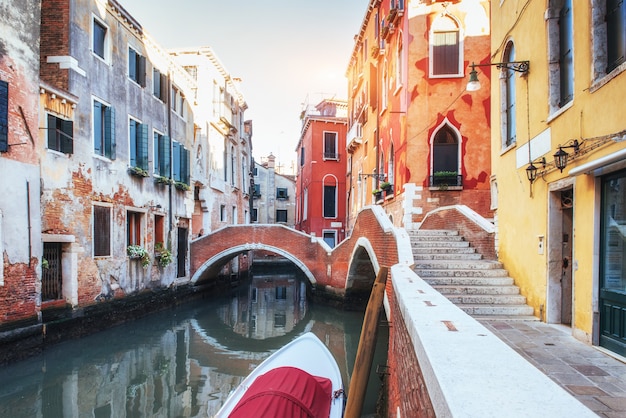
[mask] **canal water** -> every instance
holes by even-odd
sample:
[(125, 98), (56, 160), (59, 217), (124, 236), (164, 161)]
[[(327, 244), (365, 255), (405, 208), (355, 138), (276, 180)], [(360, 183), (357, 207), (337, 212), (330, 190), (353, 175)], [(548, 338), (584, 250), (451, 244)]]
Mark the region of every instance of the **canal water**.
[[(77, 340), (68, 341), (49, 348), (41, 355), (0, 369), (0, 417), (108, 417), (211, 417), (216, 413), (228, 395), (252, 369), (273, 352), (307, 331), (313, 332), (329, 347), (340, 367), (347, 393), (356, 354), (364, 312), (348, 312), (309, 302), (306, 296), (306, 285), (295, 271), (282, 274), (256, 274), (227, 295), (192, 302), (182, 307), (165, 311)], [(364, 415), (374, 416), (381, 383), (377, 370), (384, 370), (388, 333), (387, 327), (380, 326), (377, 350), (368, 385)]]

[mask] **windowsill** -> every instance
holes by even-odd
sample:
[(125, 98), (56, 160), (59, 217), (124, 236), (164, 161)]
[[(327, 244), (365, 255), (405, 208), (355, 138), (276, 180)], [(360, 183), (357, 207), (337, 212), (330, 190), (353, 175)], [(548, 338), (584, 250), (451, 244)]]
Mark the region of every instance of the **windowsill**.
[(505, 148), (503, 148), (500, 152), (500, 156), (501, 156), (505, 154), (511, 150), (516, 148), (516, 141)]
[(111, 62), (108, 60), (100, 56), (92, 50), (92, 55), (97, 59), (108, 66), (111, 67)]
[(428, 188), (431, 191), (461, 191), (463, 190), (463, 186), (446, 186), (448, 187), (440, 186), (433, 186)]
[(394, 96), (398, 95), (398, 94), (402, 89), (403, 85), (401, 84), (397, 86), (393, 93)]
[(71, 158), (69, 157), (73, 154), (67, 154), (60, 151), (54, 149), (46, 148), (46, 149), (48, 152), (56, 157)]
[(591, 85), (589, 89), (590, 93), (593, 93), (598, 90), (605, 85), (622, 73), (626, 71), (626, 61), (617, 67), (608, 74), (597, 80), (593, 80)]
[(560, 108), (553, 113), (547, 118), (546, 123), (550, 123), (564, 113), (569, 109), (573, 107), (573, 99), (570, 101), (564, 106)]

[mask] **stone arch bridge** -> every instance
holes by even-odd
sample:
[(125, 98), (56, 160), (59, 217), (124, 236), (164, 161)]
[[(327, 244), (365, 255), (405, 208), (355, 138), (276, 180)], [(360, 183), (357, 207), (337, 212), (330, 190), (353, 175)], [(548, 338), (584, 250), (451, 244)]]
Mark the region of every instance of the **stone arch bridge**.
[(262, 250), (271, 252), (284, 257), (294, 264), (304, 273), (311, 285), (314, 297), (330, 297), (340, 300), (358, 300), (364, 297), (366, 302), (380, 266), (391, 266), (399, 263), (413, 265), (413, 259), (409, 238), (405, 230), (394, 227), (381, 207), (371, 205), (360, 212), (350, 237), (331, 249), (321, 238), (315, 237), (281, 225), (267, 224), (251, 224), (227, 226), (195, 240), (191, 242), (190, 256), (192, 280), (193, 284), (202, 284), (215, 278), (226, 263), (234, 257), (252, 250)]

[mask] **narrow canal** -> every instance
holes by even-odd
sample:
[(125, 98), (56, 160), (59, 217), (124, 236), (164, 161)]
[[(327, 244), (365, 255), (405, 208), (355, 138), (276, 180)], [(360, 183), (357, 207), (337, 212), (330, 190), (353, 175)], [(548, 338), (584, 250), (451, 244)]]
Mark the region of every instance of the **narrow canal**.
[[(307, 301), (305, 284), (295, 271), (278, 274), (256, 274), (227, 295), (193, 302), (181, 307), (156, 314), (77, 340), (65, 342), (47, 349), (42, 355), (0, 369), (0, 417), (211, 417), (216, 413), (227, 396), (252, 369), (273, 352), (305, 332), (312, 331), (329, 347), (339, 365), (347, 392), (357, 349), (364, 312), (347, 312)], [(387, 328), (380, 325), (377, 351), (369, 381), (364, 414), (374, 416), (381, 383), (376, 368), (386, 363)]]

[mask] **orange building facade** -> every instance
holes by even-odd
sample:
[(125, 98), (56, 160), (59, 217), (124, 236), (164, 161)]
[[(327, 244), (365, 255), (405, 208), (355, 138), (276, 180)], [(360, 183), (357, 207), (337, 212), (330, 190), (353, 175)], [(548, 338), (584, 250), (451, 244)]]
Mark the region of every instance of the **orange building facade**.
[(469, 64), (490, 62), (490, 1), (434, 1), (370, 0), (347, 71), (349, 87), (347, 148), (348, 152), (348, 229), (360, 209), (369, 204), (382, 204), (395, 225), (409, 229), (416, 228), (427, 213), (439, 207), (464, 204), (486, 218), (492, 218), (490, 191), (490, 89), (488, 84), (478, 91), (466, 91)]
[(321, 238), (332, 248), (346, 237), (346, 153), (346, 102), (341, 100), (322, 100), (315, 108), (305, 110), (302, 117), (303, 122), (300, 140), (296, 149), (299, 159), (296, 183), (296, 229)]

